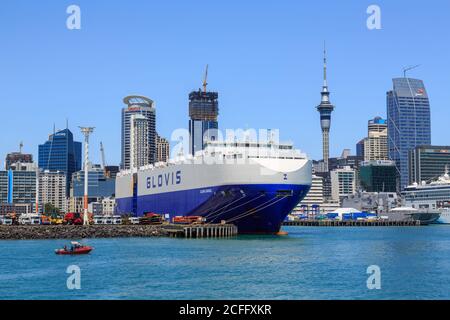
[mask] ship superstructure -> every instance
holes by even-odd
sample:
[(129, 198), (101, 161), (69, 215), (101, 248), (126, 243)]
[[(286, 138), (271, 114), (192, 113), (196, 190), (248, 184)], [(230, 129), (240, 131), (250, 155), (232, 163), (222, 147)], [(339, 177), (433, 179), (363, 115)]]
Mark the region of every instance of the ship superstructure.
[(441, 211), (441, 215), (438, 221), (440, 223), (450, 224), (450, 176), (447, 167), (445, 173), (436, 180), (429, 183), (421, 182), (420, 184), (416, 183), (407, 187), (402, 193), (406, 205), (414, 208), (425, 209), (436, 209)]

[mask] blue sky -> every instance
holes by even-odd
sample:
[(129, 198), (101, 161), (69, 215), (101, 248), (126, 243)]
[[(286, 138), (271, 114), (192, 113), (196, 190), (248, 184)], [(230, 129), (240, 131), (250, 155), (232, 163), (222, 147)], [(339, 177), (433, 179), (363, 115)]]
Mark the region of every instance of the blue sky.
[[(0, 87), (1, 133), (0, 154), (2, 164), (5, 153), (16, 150), (20, 141), (25, 143), (25, 151), (37, 154), (37, 145), (45, 141), (54, 124), (63, 129), (67, 119), (78, 140), (83, 139), (76, 126), (93, 126), (97, 128), (92, 140), (93, 161), (100, 161), (99, 142), (104, 141), (108, 164), (118, 164), (120, 160), (120, 113), (123, 97), (132, 94), (146, 95), (157, 102), (157, 128), (161, 135), (169, 137), (174, 129), (188, 127), (188, 92), (200, 88), (205, 65), (210, 64), (209, 88), (220, 92), (220, 128), (280, 128), (282, 140), (291, 140), (313, 158), (321, 158), (321, 139), (319, 117), (315, 107), (319, 103), (322, 80), (322, 46), (326, 39), (329, 53), (329, 81), (332, 102), (336, 105), (331, 132), (331, 156), (339, 155), (344, 148), (355, 149), (355, 143), (366, 135), (367, 119), (386, 114), (385, 92), (391, 88), (391, 78), (401, 76), (403, 66), (422, 64), (409, 75), (424, 80), (431, 100), (432, 112), (432, 143), (450, 145), (448, 129), (450, 100), (450, 50), (448, 17), (450, 2), (446, 0), (428, 1), (304, 1), (198, 1), (164, 1), (48, 0), (44, 1), (2, 0), (0, 7)], [(66, 29), (66, 8), (72, 4), (80, 5), (82, 15), (82, 30)], [(372, 3), (381, 7), (382, 30), (368, 30), (366, 9)]]

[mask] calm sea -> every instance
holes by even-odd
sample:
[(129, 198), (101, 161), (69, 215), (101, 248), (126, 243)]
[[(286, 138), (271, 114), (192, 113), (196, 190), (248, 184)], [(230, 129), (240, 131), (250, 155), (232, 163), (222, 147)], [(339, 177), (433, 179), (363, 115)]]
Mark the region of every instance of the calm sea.
[[(298, 227), (286, 228), (290, 235), (283, 237), (266, 236), (262, 237), (244, 236), (229, 240), (194, 240), (161, 238), (147, 239), (97, 239), (84, 242), (95, 247), (95, 251), (89, 256), (68, 257), (54, 255), (54, 249), (64, 246), (68, 241), (0, 241), (0, 299), (251, 299), (450, 299), (450, 226), (430, 226), (424, 227), (383, 228), (328, 228)], [(367, 289), (367, 268), (372, 265), (380, 266), (381, 274), (381, 290), (371, 290)], [(81, 271), (81, 290), (68, 290), (66, 282), (68, 277), (67, 268), (72, 265), (78, 266)]]

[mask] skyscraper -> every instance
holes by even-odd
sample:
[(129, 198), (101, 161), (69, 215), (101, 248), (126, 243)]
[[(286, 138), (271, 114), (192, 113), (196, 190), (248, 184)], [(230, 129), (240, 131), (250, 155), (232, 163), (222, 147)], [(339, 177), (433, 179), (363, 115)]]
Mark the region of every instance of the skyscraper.
[(138, 115), (143, 116), (146, 123), (146, 139), (140, 142), (147, 144), (140, 146), (140, 149), (148, 148), (148, 152), (147, 159), (143, 159), (143, 165), (146, 165), (154, 163), (156, 159), (156, 111), (154, 102), (147, 97), (139, 96), (127, 96), (123, 101), (128, 106), (122, 109), (122, 140), (121, 163), (121, 169), (131, 169), (132, 159), (132, 136), (131, 138), (132, 130), (132, 115)]
[(168, 140), (164, 138), (157, 135), (157, 162), (168, 162), (168, 161), (170, 157), (170, 146)]
[(131, 124), (130, 133), (130, 154), (131, 158), (130, 167), (133, 168), (139, 168), (149, 164), (149, 138), (148, 131), (149, 131), (147, 118), (141, 114), (132, 114), (130, 124)]
[(400, 176), (400, 188), (402, 189), (408, 185), (409, 180), (408, 173), (409, 169), (408, 162), (408, 152), (419, 145), (431, 145), (430, 103), (423, 81), (406, 77), (393, 79), (393, 90), (387, 92), (388, 137), (389, 153), (389, 158), (396, 162), (396, 166)]
[(387, 141), (388, 137), (387, 128), (387, 124), (386, 120), (380, 117), (376, 117), (373, 119), (368, 121), (368, 137), (364, 141), (364, 160), (367, 161), (384, 160), (388, 160), (388, 145)]
[(329, 133), (331, 125), (331, 115), (335, 107), (331, 103), (329, 98), (330, 94), (328, 89), (327, 76), (327, 61), (326, 50), (324, 50), (324, 81), (322, 90), (321, 95), (321, 102), (317, 109), (320, 114), (321, 127), (322, 131), (323, 143), (323, 150), (324, 172), (329, 172)]
[(208, 140), (213, 141), (217, 140), (218, 132), (218, 117), (219, 113), (218, 94), (217, 92), (207, 92), (207, 74), (208, 70), (207, 68), (203, 84), (203, 92), (201, 89), (191, 92), (189, 96), (189, 113), (190, 119), (189, 123), (190, 141), (190, 153), (194, 155), (197, 152), (203, 150), (205, 144)]
[(39, 149), (38, 164), (40, 169), (44, 171), (58, 171), (63, 172), (66, 176), (66, 194), (69, 195), (70, 180), (73, 173), (82, 169), (82, 143), (74, 141), (72, 132), (68, 129), (64, 129), (56, 132), (50, 135), (48, 141), (41, 145), (39, 145)]

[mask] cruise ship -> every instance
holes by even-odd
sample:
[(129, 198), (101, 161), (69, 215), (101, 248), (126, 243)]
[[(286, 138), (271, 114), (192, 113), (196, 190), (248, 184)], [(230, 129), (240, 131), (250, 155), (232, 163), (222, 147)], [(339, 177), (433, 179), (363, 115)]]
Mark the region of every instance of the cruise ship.
[(177, 216), (201, 216), (208, 223), (219, 223), (224, 222), (236, 225), (240, 234), (274, 234), (279, 232), (283, 221), (309, 192), (312, 182), (312, 164), (305, 154), (295, 149), (292, 144), (236, 142), (208, 142), (203, 151), (197, 152), (195, 156), (179, 156), (171, 161), (120, 172), (117, 178), (116, 185), (117, 212), (121, 215), (141, 216), (147, 213), (154, 213), (162, 215), (171, 220)]
[(420, 185), (416, 183), (406, 188), (402, 193), (405, 200), (405, 205), (420, 209), (439, 210), (441, 213), (440, 217), (437, 221), (437, 223), (450, 224), (450, 175), (449, 177), (448, 167), (446, 167), (444, 175), (441, 176), (436, 180), (429, 183), (422, 182)]

